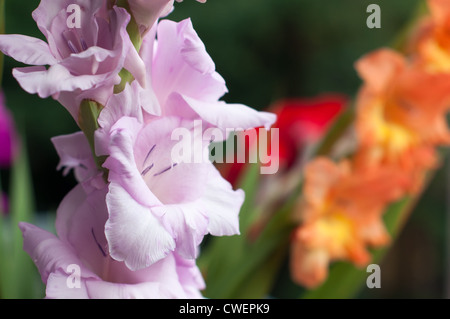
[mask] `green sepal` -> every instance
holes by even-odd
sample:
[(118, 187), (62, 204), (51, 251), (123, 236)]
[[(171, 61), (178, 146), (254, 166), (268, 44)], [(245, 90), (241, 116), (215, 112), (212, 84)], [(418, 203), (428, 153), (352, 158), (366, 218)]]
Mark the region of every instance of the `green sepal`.
[(104, 107), (104, 106), (97, 102), (90, 100), (83, 100), (80, 106), (79, 112), (78, 121), (80, 127), (84, 133), (88, 141), (98, 169), (104, 171), (106, 179), (107, 175), (107, 170), (102, 166), (105, 160), (106, 160), (106, 156), (97, 156), (95, 149), (95, 131), (99, 128), (98, 119), (100, 114)]

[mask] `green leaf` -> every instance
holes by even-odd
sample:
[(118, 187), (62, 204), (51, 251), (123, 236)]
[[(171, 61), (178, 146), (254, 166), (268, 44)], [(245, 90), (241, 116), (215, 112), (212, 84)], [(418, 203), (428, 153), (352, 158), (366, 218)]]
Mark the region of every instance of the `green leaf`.
[(339, 140), (346, 131), (353, 123), (355, 116), (355, 111), (353, 105), (348, 105), (345, 110), (341, 113), (331, 126), (318, 144), (314, 152), (314, 156), (322, 156), (329, 155), (336, 142)]
[(287, 243), (281, 245), (270, 254), (268, 256), (259, 267), (248, 276), (245, 277), (245, 283), (238, 286), (230, 297), (240, 299), (245, 299), (266, 298), (268, 295), (277, 278), (276, 275), (286, 254)]
[[(238, 263), (240, 259), (244, 257), (245, 252), (246, 240), (245, 236), (240, 236), (218, 237), (210, 237), (208, 243), (199, 257), (198, 262), (199, 267), (206, 274), (207, 288), (204, 295), (213, 298), (219, 294), (220, 288), (216, 283), (221, 277), (223, 273)], [(255, 197), (257, 192), (260, 176), (259, 172), (260, 166), (257, 164), (248, 165), (243, 179), (240, 184), (245, 193), (245, 200), (241, 209), (240, 218), (240, 230), (241, 234), (245, 234), (248, 228), (259, 212), (253, 208), (255, 205)], [(232, 252), (229, 248), (232, 247)]]
[(254, 242), (250, 242), (246, 231), (261, 211), (252, 209), (258, 185), (254, 180), (259, 178), (259, 171), (253, 171), (257, 168), (251, 168), (243, 180), (242, 188), (247, 191), (248, 195), (242, 209), (241, 226), (243, 230), (242, 235), (228, 238), (214, 238), (213, 243), (208, 246), (208, 262), (206, 272), (207, 287), (204, 293), (205, 297), (214, 298), (263, 298), (267, 296), (286, 253), (286, 249), (293, 225), (290, 219), (291, 211), (295, 202), (295, 198), (298, 194), (298, 190), (270, 220), (261, 234)]
[(11, 175), (10, 198), (10, 210), (8, 219), (3, 219), (2, 234), (8, 237), (3, 236), (2, 263), (2, 268), (0, 273), (1, 279), (1, 292), (2, 298), (36, 298), (35, 284), (38, 278), (37, 271), (31, 259), (23, 249), (23, 239), (22, 234), (18, 226), (19, 222), (33, 222), (34, 210), (34, 199), (32, 182), (25, 143), (22, 143), (21, 151), (12, 168)]
[[(6, 258), (6, 249), (8, 244), (7, 240), (8, 236), (7, 236), (5, 224), (6, 220), (6, 216), (3, 214), (6, 213), (2, 211), (1, 203), (0, 206), (0, 299), (3, 295), (4, 288), (4, 283), (7, 269)], [(1, 182), (0, 180), (0, 196), (2, 195), (2, 191)]]

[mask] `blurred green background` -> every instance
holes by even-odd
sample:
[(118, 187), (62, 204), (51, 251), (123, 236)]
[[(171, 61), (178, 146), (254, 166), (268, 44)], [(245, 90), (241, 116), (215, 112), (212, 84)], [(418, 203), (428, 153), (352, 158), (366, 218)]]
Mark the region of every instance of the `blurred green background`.
[[(217, 70), (226, 79), (229, 92), (224, 98), (227, 102), (243, 103), (258, 109), (264, 109), (278, 99), (288, 97), (309, 97), (326, 92), (341, 92), (353, 97), (361, 83), (352, 66), (358, 58), (372, 50), (392, 44), (416, 10), (418, 0), (258, 0), (208, 0), (207, 4), (200, 4), (192, 0), (176, 3), (176, 9), (168, 18), (177, 21), (190, 17), (196, 30), (216, 64)], [(367, 298), (441, 298), (447, 296), (446, 278), (446, 170), (441, 169), (413, 212), (404, 230), (381, 265), (382, 289), (363, 289), (358, 297)], [(56, 169), (58, 158), (50, 141), (53, 136), (75, 132), (77, 128), (73, 120), (63, 107), (51, 99), (44, 100), (24, 92), (11, 75), (11, 69), (21, 65), (6, 56), (5, 61), (3, 88), (5, 92), (8, 106), (13, 113), (20, 131), (24, 134), (30, 161), (37, 212), (42, 214), (55, 211), (60, 201), (75, 184), (73, 176), (64, 177)], [(30, 14), (39, 4), (39, 0), (6, 0), (6, 32), (42, 37)], [(377, 3), (381, 8), (381, 29), (370, 29), (366, 27), (367, 5)], [(2, 170), (1, 175), (3, 185), (7, 184), (9, 173)]]

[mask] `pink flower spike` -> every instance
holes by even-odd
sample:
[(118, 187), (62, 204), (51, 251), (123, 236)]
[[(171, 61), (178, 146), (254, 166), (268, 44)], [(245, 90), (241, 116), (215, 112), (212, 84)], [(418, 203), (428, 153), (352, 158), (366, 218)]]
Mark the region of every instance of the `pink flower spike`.
[[(96, 133), (96, 154), (108, 156), (103, 166), (109, 171), (109, 191), (106, 197), (109, 216), (105, 230), (111, 256), (118, 261), (123, 261), (132, 271), (148, 267), (174, 251), (184, 258), (195, 259), (198, 254), (198, 247), (206, 234), (225, 236), (239, 234), (239, 212), (244, 199), (243, 190), (234, 191), (229, 183), (223, 179), (205, 154), (211, 141), (200, 136), (209, 128), (218, 128), (224, 132), (234, 129), (246, 129), (264, 126), (268, 129), (276, 118), (273, 114), (257, 111), (241, 104), (228, 104), (219, 100), (227, 91), (225, 81), (215, 70), (215, 65), (188, 19), (178, 23), (165, 20), (154, 26), (144, 39), (140, 53), (146, 65), (149, 85), (145, 90), (138, 87), (128, 86), (120, 95), (110, 98), (98, 121), (100, 128)], [(175, 161), (171, 154), (177, 143), (171, 136), (176, 129), (182, 129), (201, 142), (192, 151), (201, 157), (201, 161)], [(195, 129), (195, 120), (205, 124), (199, 131)]]

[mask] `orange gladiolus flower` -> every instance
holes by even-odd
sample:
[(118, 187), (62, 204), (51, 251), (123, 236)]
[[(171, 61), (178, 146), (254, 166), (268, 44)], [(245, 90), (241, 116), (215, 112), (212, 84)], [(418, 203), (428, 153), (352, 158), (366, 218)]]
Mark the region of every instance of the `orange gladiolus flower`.
[(371, 258), (366, 246), (379, 246), (387, 244), (389, 240), (389, 236), (385, 229), (382, 219), (382, 215), (387, 204), (400, 198), (404, 182), (403, 177), (398, 171), (382, 168), (362, 171), (352, 166), (352, 162), (346, 161), (336, 164), (326, 158), (317, 158), (308, 164), (305, 169), (305, 183), (303, 191), (304, 196), (300, 205), (301, 223), (294, 233), (291, 246), (291, 275), (295, 282), (310, 288), (317, 286), (324, 281), (328, 273), (328, 264), (335, 260), (349, 260), (359, 266), (365, 266)]
[(450, 73), (450, 2), (447, 0), (428, 0), (428, 4), (430, 15), (423, 20), (419, 25), (411, 45), (414, 54), (417, 54), (418, 63), (427, 71), (433, 73)]
[(392, 165), (403, 171), (406, 175), (410, 176), (410, 184), (409, 190), (416, 190), (420, 185), (424, 170), (434, 168), (438, 162), (435, 153), (435, 147), (439, 145), (448, 145), (450, 141), (450, 134), (448, 130), (445, 117), (450, 105), (450, 75), (441, 73), (432, 74), (421, 69), (417, 65), (409, 64), (403, 56), (389, 49), (381, 49), (365, 56), (356, 63), (356, 69), (364, 82), (357, 99), (357, 110), (356, 129), (359, 142), (358, 150), (355, 156), (355, 161), (361, 166)]

